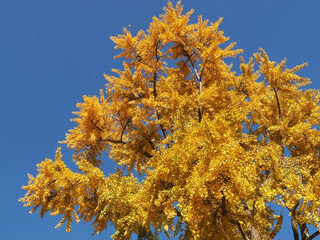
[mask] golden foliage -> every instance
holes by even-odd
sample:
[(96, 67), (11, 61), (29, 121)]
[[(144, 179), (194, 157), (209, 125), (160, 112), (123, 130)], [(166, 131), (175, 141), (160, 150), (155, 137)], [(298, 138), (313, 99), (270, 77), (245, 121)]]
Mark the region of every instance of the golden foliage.
[[(139, 31), (135, 37), (127, 28), (119, 35), (111, 38), (120, 52), (117, 58), (123, 58), (123, 70), (114, 69), (115, 76), (104, 75), (107, 81), (105, 93), (101, 90), (100, 97), (84, 96), (83, 103), (76, 104), (79, 109), (74, 120), (77, 126), (68, 133), (64, 142), (71, 149), (75, 149), (74, 160), (80, 171), (72, 172), (64, 163), (59, 148), (54, 161), (47, 159), (38, 165), (38, 176), (31, 176), (28, 185), (23, 187), (28, 193), (20, 200), (33, 208), (32, 213), (39, 207), (41, 217), (46, 213), (64, 216), (57, 227), (66, 222), (68, 232), (72, 221), (93, 221), (94, 232), (101, 233), (111, 222), (116, 228), (115, 239), (130, 239), (132, 233), (151, 239), (156, 238), (159, 231), (163, 231), (169, 236), (179, 235), (181, 239), (250, 239), (272, 239), (281, 228), (282, 216), (276, 216), (269, 203), (273, 203), (288, 208), (296, 227), (311, 224), (319, 228), (320, 180), (319, 168), (320, 132), (317, 128), (320, 119), (319, 106), (319, 92), (315, 90), (304, 90), (300, 88), (310, 83), (308, 79), (295, 74), (307, 64), (290, 69), (285, 66), (286, 60), (278, 64), (269, 60), (268, 54), (262, 49), (247, 63), (241, 58), (240, 75), (236, 75), (224, 59), (238, 55), (242, 50), (234, 49), (235, 43), (225, 44), (229, 40), (218, 27), (222, 19), (212, 24), (200, 16), (196, 24), (188, 24), (192, 10), (184, 15), (180, 1), (175, 7), (170, 2), (159, 19), (154, 17), (147, 32)], [(101, 156), (106, 150), (119, 167), (116, 173), (105, 176), (100, 168)], [(137, 171), (141, 177), (134, 176)]]

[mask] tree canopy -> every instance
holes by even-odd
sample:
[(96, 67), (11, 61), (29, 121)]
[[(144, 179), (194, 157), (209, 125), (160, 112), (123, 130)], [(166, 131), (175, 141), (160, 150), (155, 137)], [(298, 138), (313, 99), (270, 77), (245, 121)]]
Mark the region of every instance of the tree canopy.
[[(240, 73), (232, 72), (232, 65), (227, 63), (226, 58), (238, 56), (243, 51), (235, 48), (235, 43), (228, 43), (229, 38), (218, 28), (222, 20), (212, 23), (199, 17), (195, 24), (188, 23), (193, 10), (183, 14), (183, 6), (179, 1), (175, 7), (170, 2), (160, 17), (154, 17), (147, 31), (139, 31), (135, 36), (125, 27), (122, 34), (111, 38), (120, 53), (115, 57), (123, 59), (123, 69), (113, 69), (114, 75), (105, 75), (107, 82), (105, 90), (100, 90), (100, 96), (83, 96), (83, 103), (78, 103), (75, 121), (76, 126), (67, 133), (64, 143), (74, 151), (73, 159), (79, 171), (71, 171), (63, 161), (59, 147), (54, 160), (46, 159), (37, 165), (39, 173), (36, 177), (29, 175), (29, 184), (23, 187), (28, 193), (20, 200), (34, 212), (39, 208), (41, 217), (48, 211), (51, 215), (63, 215), (58, 227), (65, 223), (68, 232), (73, 221), (91, 222), (95, 233), (99, 233), (112, 224), (116, 228), (113, 239), (131, 239), (133, 232), (141, 239), (157, 239), (159, 232), (164, 232), (168, 238), (177, 236), (181, 239), (273, 239), (281, 229), (283, 216), (277, 215), (272, 207), (279, 206), (289, 209), (294, 240), (314, 239), (320, 232), (320, 171), (319, 91), (306, 88), (310, 80), (297, 74), (306, 64), (288, 68), (285, 59), (279, 63), (270, 60), (266, 52), (262, 48), (246, 62), (241, 56)], [(104, 161), (115, 161), (118, 166), (115, 173), (104, 173), (101, 166)], [(319, 229), (314, 233), (307, 232), (310, 224)], [(108, 159), (101, 159), (104, 152), (110, 154)]]

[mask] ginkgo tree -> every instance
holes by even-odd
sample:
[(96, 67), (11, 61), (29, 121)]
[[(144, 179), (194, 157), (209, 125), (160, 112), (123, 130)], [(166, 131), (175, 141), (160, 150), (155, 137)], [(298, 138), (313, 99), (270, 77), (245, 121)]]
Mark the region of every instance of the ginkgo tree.
[[(73, 159), (79, 171), (71, 171), (63, 161), (59, 147), (54, 160), (47, 159), (37, 165), (39, 173), (36, 177), (29, 175), (29, 184), (23, 187), (28, 193), (20, 200), (34, 212), (39, 208), (41, 217), (48, 211), (51, 215), (63, 215), (58, 227), (65, 223), (68, 232), (73, 221), (91, 222), (95, 233), (99, 233), (111, 224), (116, 228), (113, 239), (131, 239), (134, 233), (141, 239), (158, 239), (161, 231), (169, 238), (190, 239), (273, 239), (281, 229), (283, 216), (277, 215), (272, 207), (279, 206), (288, 209), (294, 240), (313, 240), (320, 232), (320, 132), (317, 127), (320, 119), (319, 91), (306, 88), (310, 80), (295, 73), (307, 65), (286, 68), (286, 59), (278, 63), (270, 60), (266, 52), (261, 49), (247, 62), (240, 56), (240, 73), (232, 72), (232, 65), (226, 62), (226, 58), (235, 57), (242, 53), (218, 28), (222, 20), (212, 23), (199, 17), (196, 23), (190, 25), (189, 20), (192, 10), (185, 14), (179, 1), (175, 7), (170, 2), (160, 17), (154, 17), (147, 31), (139, 31), (135, 36), (125, 27), (122, 34), (111, 38), (120, 53), (115, 57), (123, 59), (123, 69), (113, 69), (114, 75), (105, 75), (107, 82), (105, 90), (100, 90), (100, 96), (83, 96), (83, 102), (77, 104), (76, 125), (66, 136), (64, 143), (74, 151)], [(115, 161), (119, 167), (111, 174), (105, 173), (101, 167), (104, 151), (110, 156), (103, 161)], [(318, 230), (309, 233), (310, 226)]]

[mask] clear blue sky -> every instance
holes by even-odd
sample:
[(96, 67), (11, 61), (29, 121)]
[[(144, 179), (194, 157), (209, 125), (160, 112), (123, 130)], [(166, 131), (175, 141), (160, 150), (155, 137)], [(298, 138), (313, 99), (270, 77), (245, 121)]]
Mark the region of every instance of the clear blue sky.
[[(59, 140), (63, 140), (66, 132), (74, 125), (68, 120), (73, 117), (71, 112), (76, 110), (75, 104), (82, 100), (83, 95), (96, 95), (105, 84), (103, 73), (111, 73), (111, 69), (119, 66), (119, 62), (112, 59), (115, 54), (114, 45), (108, 37), (122, 32), (122, 28), (131, 25), (130, 29), (135, 32), (140, 29), (146, 29), (152, 17), (163, 12), (162, 7), (168, 1), (152, 0), (124, 0), (118, 1), (94, 0), (0, 0), (0, 105), (1, 161), (0, 172), (1, 195), (0, 202), (1, 214), (0, 227), (0, 239), (67, 239), (109, 239), (113, 232), (113, 228), (91, 237), (92, 229), (90, 224), (73, 224), (72, 233), (66, 233), (63, 227), (58, 230), (54, 228), (60, 218), (47, 215), (42, 220), (38, 214), (29, 215), (27, 208), (23, 208), (17, 200), (26, 193), (20, 187), (27, 183), (27, 173), (36, 174), (36, 165), (46, 157), (53, 158)], [(232, 41), (236, 41), (238, 48), (242, 48), (246, 59), (262, 46), (273, 60), (280, 60), (286, 56), (289, 68), (307, 61), (310, 65), (300, 73), (312, 80), (312, 88), (320, 88), (320, 14), (320, 1), (270, 0), (266, 1), (248, 0), (230, 0), (226, 1), (216, 0), (183, 0), (184, 10), (194, 9), (193, 21), (200, 14), (214, 22), (220, 17), (225, 17), (221, 27)], [(71, 152), (63, 148), (64, 160), (72, 167)], [(281, 239), (292, 239), (291, 230), (281, 233)], [(238, 71), (238, 66), (233, 69)]]

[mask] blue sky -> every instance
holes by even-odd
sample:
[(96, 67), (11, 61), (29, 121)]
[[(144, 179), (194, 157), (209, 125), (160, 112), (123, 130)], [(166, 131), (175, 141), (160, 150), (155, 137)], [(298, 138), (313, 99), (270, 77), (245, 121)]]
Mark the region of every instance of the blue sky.
[[(113, 232), (112, 227), (98, 236), (90, 236), (93, 231), (90, 224), (73, 224), (71, 233), (66, 233), (63, 227), (58, 230), (54, 228), (60, 218), (46, 215), (42, 220), (38, 214), (29, 215), (27, 208), (23, 208), (17, 200), (26, 193), (20, 187), (27, 183), (27, 173), (36, 174), (36, 165), (46, 157), (53, 158), (59, 141), (64, 139), (65, 133), (74, 126), (69, 120), (76, 109), (74, 105), (82, 100), (82, 96), (99, 94), (99, 89), (105, 86), (104, 73), (110, 74), (113, 67), (120, 67), (119, 62), (112, 58), (116, 53), (112, 42), (108, 37), (121, 33), (123, 27), (129, 27), (135, 33), (140, 29), (146, 29), (152, 17), (163, 12), (162, 7), (168, 1), (152, 0), (124, 0), (118, 1), (96, 0), (0, 0), (0, 76), (1, 80), (0, 95), (1, 171), (0, 177), (1, 191), (0, 205), (2, 216), (0, 222), (0, 239), (78, 239), (109, 239)], [(320, 88), (320, 17), (319, 13), (320, 1), (272, 0), (267, 1), (247, 0), (230, 0), (226, 1), (210, 0), (184, 0), (185, 12), (192, 8), (196, 11), (191, 19), (195, 21), (200, 13), (211, 21), (215, 21), (220, 17), (224, 17), (221, 27), (230, 39), (237, 42), (237, 47), (244, 49), (244, 56), (247, 60), (260, 47), (264, 48), (272, 59), (279, 61), (286, 56), (288, 60), (286, 64), (290, 67), (309, 61), (309, 65), (301, 74), (312, 79), (312, 88)], [(64, 160), (72, 167), (71, 152), (63, 148)], [(291, 230), (287, 228), (278, 236), (282, 239), (292, 239)], [(108, 167), (114, 166), (106, 162), (106, 172)], [(239, 67), (235, 66), (234, 70), (238, 71)], [(285, 227), (290, 223), (286, 220)]]

